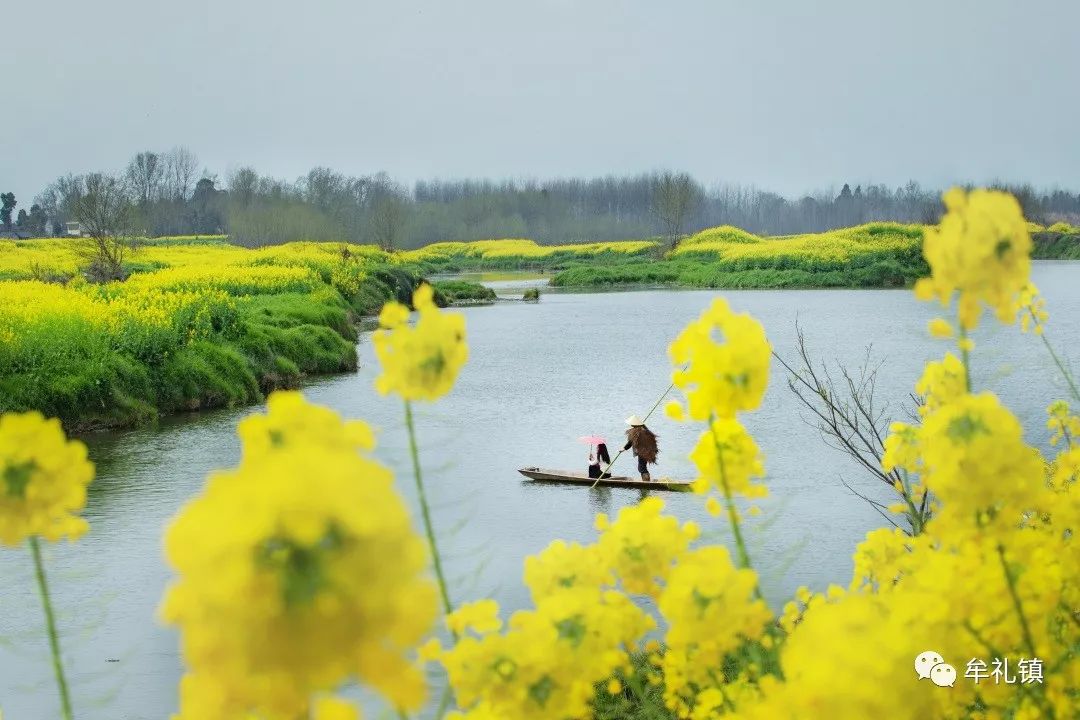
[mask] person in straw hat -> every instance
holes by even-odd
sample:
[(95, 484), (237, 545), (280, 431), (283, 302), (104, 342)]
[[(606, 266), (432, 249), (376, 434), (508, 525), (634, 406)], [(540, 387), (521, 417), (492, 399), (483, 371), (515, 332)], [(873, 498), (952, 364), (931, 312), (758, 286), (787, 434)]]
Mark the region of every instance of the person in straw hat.
[(630, 426), (626, 432), (627, 442), (623, 449), (627, 450), (632, 448), (634, 454), (638, 459), (638, 468), (642, 481), (649, 482), (651, 478), (648, 468), (648, 464), (655, 464), (659, 453), (657, 441), (658, 436), (648, 429), (640, 418), (636, 414), (626, 419), (626, 423)]

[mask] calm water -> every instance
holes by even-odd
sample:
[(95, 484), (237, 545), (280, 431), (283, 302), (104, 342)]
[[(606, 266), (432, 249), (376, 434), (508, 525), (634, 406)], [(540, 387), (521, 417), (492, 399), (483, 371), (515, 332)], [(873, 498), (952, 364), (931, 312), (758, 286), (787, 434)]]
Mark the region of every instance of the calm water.
[[(548, 293), (539, 304), (510, 303), (466, 310), (471, 357), (453, 392), (438, 405), (420, 408), (418, 419), (423, 457), (458, 600), (493, 595), (511, 609), (526, 604), (521, 579), (522, 559), (557, 537), (588, 541), (596, 512), (614, 513), (642, 497), (638, 491), (528, 485), (515, 470), (531, 464), (584, 469), (587, 449), (574, 441), (579, 434), (600, 433), (617, 445), (626, 415), (646, 412), (670, 381), (665, 348), (683, 324), (698, 314), (716, 293), (692, 291), (644, 291), (603, 294)], [(156, 624), (155, 609), (168, 577), (159, 548), (163, 525), (200, 486), (208, 470), (237, 462), (236, 424), (251, 408), (166, 420), (157, 428), (90, 437), (91, 453), (99, 468), (87, 512), (93, 530), (80, 543), (49, 548), (48, 561), (79, 718), (109, 720), (160, 719), (175, 709), (180, 664), (175, 633)], [(838, 477), (877, 491), (851, 462), (826, 446), (805, 422), (777, 366), (763, 408), (745, 419), (766, 454), (771, 497), (762, 503), (763, 515), (749, 521), (751, 553), (775, 608), (800, 584), (816, 588), (849, 581), (852, 547), (882, 519), (839, 484)], [(817, 355), (856, 366), (872, 341), (874, 356), (886, 362), (877, 388), (881, 398), (903, 399), (917, 378), (923, 362), (944, 353), (944, 345), (928, 339), (924, 328), (934, 308), (916, 302), (908, 291), (753, 291), (725, 293), (734, 306), (760, 318), (778, 352), (792, 357), (797, 317)], [(28, 552), (0, 550), (0, 706), (9, 720), (49, 720), (58, 716)], [(1061, 391), (1054, 368), (1035, 338), (987, 323), (977, 336), (975, 383), (998, 390), (1041, 444), (1044, 407)], [(402, 492), (411, 497), (400, 403), (373, 392), (374, 356), (366, 337), (361, 339), (361, 371), (313, 383), (306, 391), (309, 398), (381, 428), (378, 456), (398, 472)], [(1053, 341), (1075, 359), (1080, 354), (1080, 265), (1040, 263), (1034, 278), (1049, 299)], [(660, 418), (650, 424), (661, 437), (661, 463), (654, 476), (691, 477), (687, 456), (698, 430)], [(697, 519), (719, 542), (729, 540), (721, 521), (710, 519), (694, 496), (663, 494), (670, 509), (685, 519)], [(633, 472), (633, 460), (624, 454), (619, 470)]]

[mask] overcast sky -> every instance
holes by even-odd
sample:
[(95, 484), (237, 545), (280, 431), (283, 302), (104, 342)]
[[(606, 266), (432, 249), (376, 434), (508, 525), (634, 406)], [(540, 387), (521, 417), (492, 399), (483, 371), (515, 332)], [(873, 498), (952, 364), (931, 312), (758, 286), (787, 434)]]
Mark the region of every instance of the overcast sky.
[(543, 177), (686, 169), (702, 180), (747, 183), (792, 194), (849, 181), (898, 184), (912, 178), (928, 184), (997, 178), (1080, 189), (1080, 1), (936, 0), (851, 1), (649, 0), (308, 0), (304, 2), (269, 0), (36, 0), (4, 3), (0, 56), (5, 91), (0, 106), (0, 191), (14, 189), (22, 206), (58, 174), (120, 168), (137, 150), (187, 145), (210, 171), (223, 175), (242, 164), (291, 180), (318, 164), (356, 175), (383, 169), (404, 182), (433, 177)]

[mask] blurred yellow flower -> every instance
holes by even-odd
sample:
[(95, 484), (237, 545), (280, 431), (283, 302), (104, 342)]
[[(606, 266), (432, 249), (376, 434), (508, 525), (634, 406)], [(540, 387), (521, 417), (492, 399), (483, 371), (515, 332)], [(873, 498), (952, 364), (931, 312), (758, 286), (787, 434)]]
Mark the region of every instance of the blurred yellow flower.
[(677, 559), (683, 555), (691, 542), (698, 534), (697, 528), (689, 523), (681, 526), (676, 518), (662, 514), (663, 502), (656, 498), (648, 498), (635, 506), (621, 508), (616, 521), (602, 530), (597, 547), (607, 565), (611, 568), (627, 593), (656, 595), (660, 592), (660, 584), (668, 575)]
[(668, 626), (665, 641), (666, 649), (660, 662), (665, 682), (665, 697), (668, 707), (691, 706), (698, 691), (714, 685), (714, 678), (724, 675), (725, 658), (744, 642), (761, 638), (773, 617), (763, 600), (756, 597), (757, 576), (753, 570), (735, 568), (726, 549), (718, 546), (698, 548), (684, 555), (670, 575), (657, 604)]
[(1028, 282), (1032, 242), (1019, 204), (1013, 196), (1005, 192), (977, 189), (968, 192), (955, 187), (942, 195), (947, 211), (939, 226), (926, 228), (923, 251), (932, 272), (932, 277), (920, 279), (915, 292), (923, 299), (936, 298), (946, 306), (957, 293), (959, 324), (965, 330), (976, 328), (983, 304), (995, 311), (1000, 321), (1010, 323), (1015, 320), (1022, 290)]
[(767, 486), (753, 482), (764, 475), (763, 459), (756, 443), (736, 419), (720, 418), (712, 422), (710, 428), (703, 432), (690, 457), (697, 467), (699, 476), (693, 485), (694, 491), (703, 493), (715, 488), (721, 490), (726, 495), (741, 495), (748, 498), (760, 498), (768, 495)]
[(267, 401), (268, 413), (254, 413), (238, 423), (237, 432), (242, 442), (245, 458), (254, 458), (288, 447), (305, 448), (314, 443), (321, 446), (330, 443), (340, 443), (339, 449), (345, 451), (372, 451), (375, 446), (375, 437), (370, 427), (362, 421), (343, 421), (340, 415), (330, 408), (309, 403), (299, 391), (279, 391), (272, 394)]
[(576, 543), (569, 544), (562, 540), (555, 540), (544, 550), (536, 555), (527, 557), (525, 561), (524, 578), (535, 602), (547, 595), (572, 587), (590, 587), (597, 588), (611, 585), (613, 581), (612, 573), (595, 545), (583, 546)]
[(1048, 418), (1047, 427), (1052, 433), (1049, 442), (1053, 447), (1064, 439), (1067, 446), (1071, 446), (1074, 440), (1080, 437), (1080, 416), (1072, 414), (1069, 404), (1061, 399), (1050, 404), (1047, 409)]
[(967, 392), (967, 382), (964, 365), (961, 360), (949, 352), (942, 361), (932, 361), (927, 363), (922, 376), (914, 388), (923, 401), (918, 410), (921, 417), (925, 418), (941, 407), (955, 400)]
[(316, 701), (313, 714), (313, 720), (361, 720), (361, 714), (358, 708), (354, 705), (336, 697), (323, 697)]
[(991, 393), (959, 396), (930, 415), (919, 430), (919, 450), (922, 463), (922, 479), (928, 489), (937, 496), (943, 506), (932, 524), (935, 529), (953, 532), (988, 532), (992, 526), (998, 532), (1016, 526), (1022, 513), (1039, 507), (1045, 491), (1045, 467), (1038, 452), (1024, 443), (1022, 427), (1016, 417)]
[[(890, 472), (898, 468), (911, 472), (918, 472), (920, 465), (920, 458), (919, 431), (917, 427), (901, 422), (893, 422), (890, 426), (888, 435), (885, 439), (882, 458), (882, 467), (885, 472)], [(903, 486), (897, 481), (895, 486), (898, 491), (902, 490)]]
[(950, 339), (954, 337), (955, 331), (952, 325), (942, 317), (932, 319), (928, 326), (928, 330), (933, 337), (944, 339)]
[[(735, 412), (756, 409), (760, 404), (767, 385), (771, 350), (760, 322), (745, 313), (734, 313), (724, 299), (718, 297), (698, 319), (690, 322), (669, 346), (669, 354), (674, 365), (673, 383), (686, 394), (689, 417), (702, 422), (714, 415), (724, 418), (734, 417)], [(668, 409), (669, 416), (678, 411)]]
[(464, 637), (441, 657), (460, 706), (468, 710), (467, 718), (517, 718), (523, 720), (546, 720), (553, 718), (586, 717), (598, 683), (608, 679), (629, 661), (625, 648), (636, 644), (653, 626), (652, 620), (624, 594), (592, 588), (574, 587), (544, 596), (536, 604), (536, 609), (519, 611), (510, 618), (506, 632)]
[(413, 301), (418, 317), (414, 327), (408, 324), (408, 309), (396, 302), (387, 303), (380, 315), (380, 329), (373, 334), (373, 343), (382, 368), (382, 373), (376, 380), (376, 389), (383, 394), (393, 392), (408, 400), (435, 400), (449, 392), (468, 356), (468, 349), (465, 337), (465, 320), (463, 314), (441, 311), (434, 305), (432, 286), (424, 283), (415, 291)]
[[(387, 470), (357, 450), (369, 445), (370, 434), (306, 404), (296, 393), (270, 399), (268, 417), (246, 421), (244, 457), (238, 469), (212, 474), (202, 494), (184, 507), (165, 534), (166, 555), (178, 576), (164, 597), (161, 613), (166, 621), (179, 627), (188, 671), (181, 691), (181, 717), (202, 720), (234, 718), (250, 712), (271, 720), (293, 720), (309, 706), (313, 695), (332, 691), (350, 677), (359, 677), (384, 694), (396, 708), (417, 709), (425, 698), (424, 679), (409, 656), (430, 628), (435, 614), (436, 588), (426, 576), (427, 551)], [(266, 441), (274, 433), (282, 434), (277, 442)], [(312, 428), (296, 420), (313, 419)]]
[(683, 408), (682, 404), (677, 401), (671, 401), (665, 405), (664, 411), (667, 416), (673, 420), (680, 422), (686, 419), (685, 409)]
[[(794, 629), (781, 652), (784, 683), (772, 685), (761, 701), (740, 706), (739, 717), (755, 720), (793, 720), (805, 718), (829, 718), (833, 720), (865, 720), (869, 718), (900, 718), (909, 719), (954, 716), (938, 711), (939, 697), (949, 695), (929, 682), (917, 683), (912, 667), (913, 659), (924, 650), (925, 634), (916, 627), (904, 625), (901, 619), (892, 620), (886, 608), (872, 595), (845, 597), (842, 602), (824, 602), (811, 609)], [(897, 679), (901, 670), (911, 676)]]
[(499, 606), (494, 600), (486, 599), (464, 604), (447, 616), (446, 621), (447, 626), (454, 634), (463, 634), (468, 630), (472, 630), (481, 635), (498, 631), (502, 626), (502, 621), (498, 618)]
[(1038, 335), (1042, 334), (1049, 315), (1046, 309), (1046, 301), (1039, 293), (1038, 288), (1030, 282), (1025, 285), (1020, 294), (1020, 309), (1021, 331), (1025, 333), (1031, 330)]
[(87, 486), (94, 478), (94, 467), (87, 459), (86, 445), (78, 441), (68, 441), (58, 420), (45, 418), (38, 412), (10, 413), (0, 416), (0, 544), (15, 546), (36, 535), (53, 542), (62, 538), (76, 539), (88, 530), (87, 521), (75, 514), (85, 506)]

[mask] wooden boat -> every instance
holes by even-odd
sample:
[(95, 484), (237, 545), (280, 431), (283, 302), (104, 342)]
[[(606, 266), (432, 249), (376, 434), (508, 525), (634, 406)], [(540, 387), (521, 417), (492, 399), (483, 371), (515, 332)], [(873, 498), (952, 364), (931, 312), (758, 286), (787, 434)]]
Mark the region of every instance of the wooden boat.
[(614, 475), (606, 478), (590, 478), (587, 473), (583, 473), (561, 470), (533, 467), (519, 469), (520, 473), (533, 481), (538, 482), (584, 485), (592, 486), (594, 483), (599, 486), (669, 490), (688, 490), (692, 481), (653, 478), (650, 482), (645, 482), (638, 478)]

